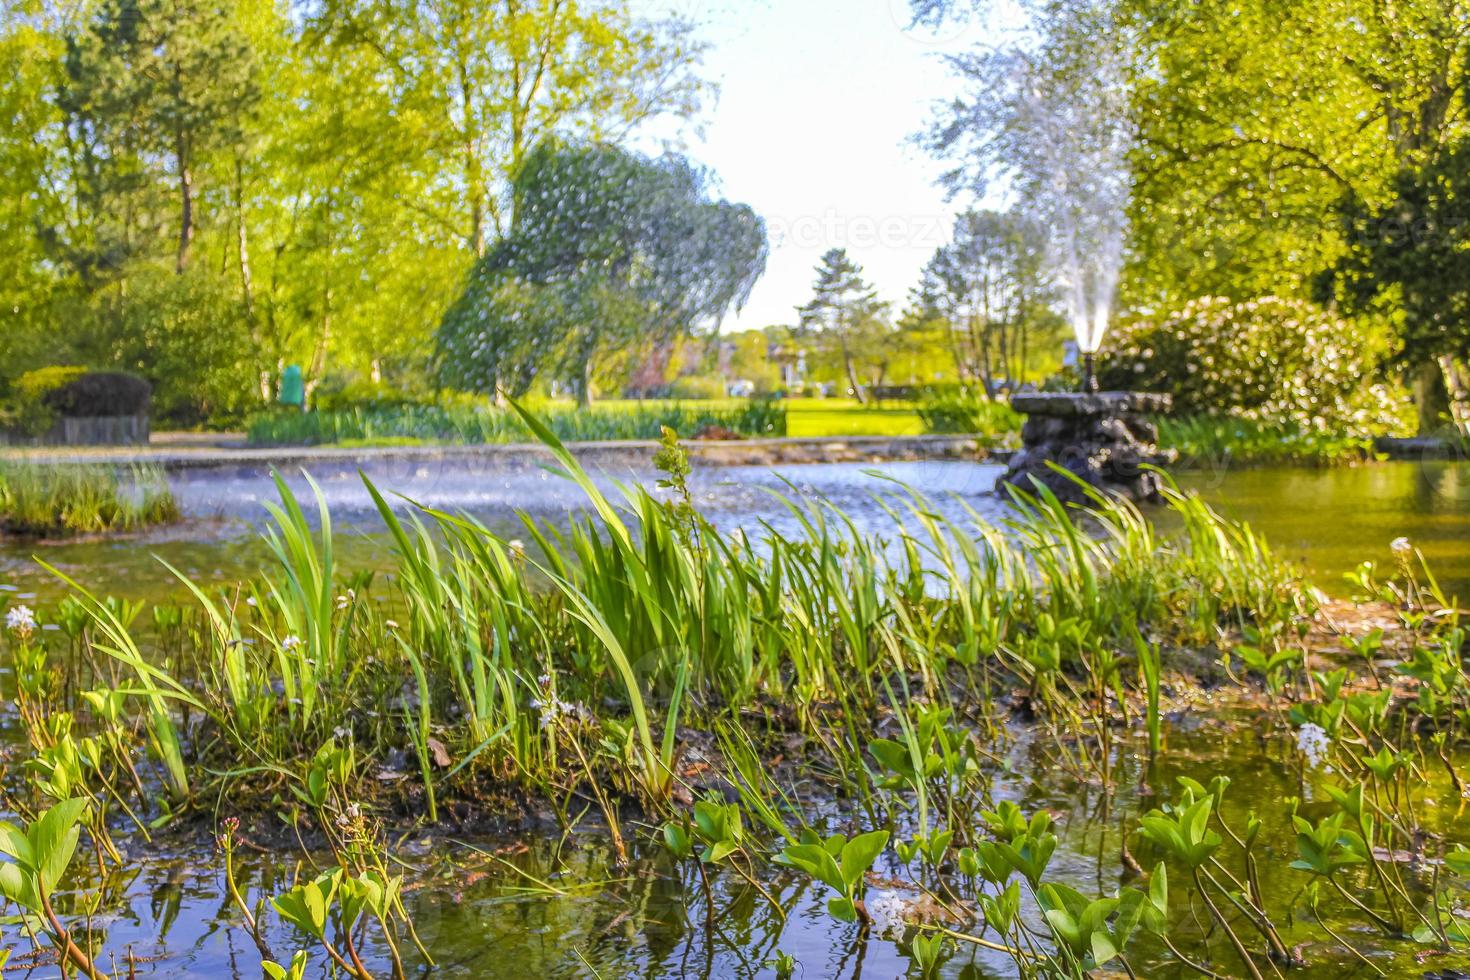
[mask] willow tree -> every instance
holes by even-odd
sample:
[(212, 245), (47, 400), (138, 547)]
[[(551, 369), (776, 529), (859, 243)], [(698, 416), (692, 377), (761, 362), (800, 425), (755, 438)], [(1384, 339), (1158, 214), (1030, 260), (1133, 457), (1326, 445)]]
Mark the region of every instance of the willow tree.
[(698, 331), (716, 329), (726, 313), (742, 305), (765, 267), (768, 247), (763, 221), (748, 207), (709, 197), (704, 174), (678, 155), (653, 158), (607, 144), (545, 142), (527, 155), (512, 185), (515, 218), (508, 234), (477, 263), (462, 294), (446, 314), (437, 333), (441, 379), (454, 387), (522, 394), (541, 376), (572, 383), (583, 406), (591, 402), (593, 371), (599, 359), (633, 347), (665, 344)]

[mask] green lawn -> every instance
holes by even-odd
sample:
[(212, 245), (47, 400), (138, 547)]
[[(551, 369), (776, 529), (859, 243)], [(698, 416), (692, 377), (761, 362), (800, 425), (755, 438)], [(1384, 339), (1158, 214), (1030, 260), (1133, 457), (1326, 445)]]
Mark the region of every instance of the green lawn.
[[(865, 407), (854, 399), (832, 398), (794, 398), (782, 402), (787, 411), (788, 437), (817, 437), (862, 435), (889, 436), (922, 434), (925, 430), (921, 419), (910, 403), (888, 402), (876, 407)], [(686, 402), (652, 399), (642, 402), (620, 399), (599, 399), (596, 404), (603, 408), (622, 405), (690, 404)], [(716, 399), (697, 403), (712, 408), (736, 408), (744, 403), (738, 399)], [(543, 404), (571, 405), (571, 402), (544, 402)]]
[(851, 399), (792, 399), (786, 402), (788, 435), (794, 437), (865, 435), (915, 435), (924, 433), (924, 426), (917, 412), (907, 403), (887, 403), (878, 407), (866, 407)]

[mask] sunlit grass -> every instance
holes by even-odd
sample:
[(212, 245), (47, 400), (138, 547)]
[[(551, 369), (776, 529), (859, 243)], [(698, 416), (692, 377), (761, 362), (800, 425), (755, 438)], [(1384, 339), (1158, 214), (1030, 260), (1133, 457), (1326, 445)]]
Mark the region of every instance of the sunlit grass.
[(853, 399), (797, 399), (786, 401), (788, 434), (793, 437), (880, 436), (904, 436), (922, 434), (927, 429), (912, 402), (890, 402), (864, 405)]
[(38, 464), (8, 461), (0, 463), (0, 529), (9, 534), (36, 537), (130, 531), (177, 521), (181, 516), (179, 507), (160, 469), (140, 466), (121, 469), (108, 465)]

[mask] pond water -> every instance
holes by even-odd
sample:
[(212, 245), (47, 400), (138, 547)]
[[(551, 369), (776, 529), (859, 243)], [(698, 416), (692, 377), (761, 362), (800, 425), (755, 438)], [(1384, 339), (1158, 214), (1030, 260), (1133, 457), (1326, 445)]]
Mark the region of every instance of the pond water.
[[(462, 839), (450, 833), (410, 841), (396, 853), (411, 875), (405, 903), (440, 977), (597, 976), (774, 976), (766, 961), (777, 949), (794, 955), (804, 977), (892, 977), (907, 974), (912, 964), (902, 945), (886, 939), (861, 940), (855, 928), (831, 919), (822, 887), (772, 868), (763, 881), (788, 910), (784, 922), (738, 877), (725, 873), (712, 880), (717, 928), (705, 929), (705, 894), (694, 872), (674, 867), (651, 841), (651, 827), (625, 827), (635, 844), (631, 866), (616, 867), (606, 840), (593, 829), (564, 835), (550, 826), (519, 839)], [(1309, 816), (1321, 805), (1288, 746), (1265, 715), (1206, 704), (1168, 719), (1166, 753), (1158, 770), (1149, 771), (1137, 731), (1116, 747), (1117, 793), (1110, 799), (1068, 776), (1020, 731), (1003, 752), (992, 795), (1055, 813), (1062, 842), (1050, 875), (1093, 893), (1109, 893), (1123, 880), (1121, 838), (1143, 812), (1176, 795), (1174, 776), (1229, 775), (1226, 815), (1236, 825), (1259, 803), (1299, 795)], [(1463, 464), (1384, 464), (1341, 470), (1243, 470), (1183, 474), (1180, 484), (1199, 490), (1228, 514), (1248, 520), (1288, 555), (1309, 566), (1329, 590), (1340, 585), (1340, 574), (1362, 559), (1389, 561), (1389, 541), (1405, 535), (1422, 548), (1445, 583), (1470, 593), (1470, 473)], [(254, 471), (199, 471), (175, 475), (173, 483), (191, 520), (182, 527), (123, 540), (8, 547), (0, 560), (0, 583), (15, 596), (59, 596), (58, 583), (29, 560), (32, 552), (101, 593), (146, 597), (176, 590), (155, 554), (201, 581), (231, 582), (254, 572), (269, 556), (254, 532), (274, 491), (268, 475)], [(174, 844), (167, 860), (140, 860), (93, 920), (121, 974), (252, 978), (261, 975), (253, 943), (226, 900), (217, 856), (206, 845)], [(783, 532), (793, 519), (770, 495), (773, 490), (822, 495), (846, 511), (862, 532), (883, 533), (892, 523), (871, 495), (885, 484), (875, 474), (915, 486), (956, 517), (969, 507), (988, 519), (1003, 521), (1007, 509), (990, 491), (999, 466), (932, 461), (870, 467), (851, 464), (709, 469), (694, 481), (698, 501), (721, 528)], [(433, 507), (472, 512), (506, 534), (515, 534), (514, 508), (556, 523), (579, 510), (583, 499), (573, 485), (534, 466), (482, 468), (459, 466), (379, 466), (368, 473), (381, 486)], [(331, 506), (345, 563), (364, 568), (386, 563), (389, 547), (355, 468), (318, 467), (315, 475)], [(1285, 923), (1285, 937), (1310, 963), (1290, 975), (1307, 978), (1349, 976), (1367, 970), (1304, 914)], [(1287, 908), (1304, 881), (1283, 867), (1296, 853), (1285, 814), (1269, 812), (1260, 853), (1270, 869), (1261, 882), (1268, 907)], [(1430, 772), (1424, 826), (1465, 839), (1464, 803), (1442, 777)], [(252, 899), (279, 893), (300, 864), (248, 855), (242, 876)], [(973, 978), (1013, 976), (1013, 965), (999, 954), (961, 946), (942, 975)], [(1329, 924), (1372, 958), (1408, 950), (1355, 920)], [(1141, 976), (1183, 976), (1157, 949), (1144, 946), (1133, 958)], [(12, 708), (0, 716), (0, 744), (21, 743)], [(272, 924), (268, 937), (284, 958), (301, 941)], [(649, 470), (604, 472), (599, 479), (652, 481)], [(1196, 936), (1198, 919), (1181, 907), (1173, 928)], [(366, 956), (375, 971), (387, 964), (387, 950), (370, 947)], [(411, 976), (430, 972), (420, 956), (410, 952)], [(1434, 966), (1465, 968), (1463, 957), (1441, 959)], [(291, 477), (298, 494), (308, 490), (304, 477)], [(13, 685), (8, 670), (0, 670), (0, 689)], [(55, 967), (40, 967), (32, 975), (55, 976)]]
[[(1341, 576), (1362, 561), (1390, 562), (1389, 542), (1404, 535), (1423, 551), (1443, 585), (1470, 599), (1470, 462), (1399, 462), (1329, 469), (1271, 468), (1181, 472), (1180, 485), (1200, 491), (1226, 515), (1248, 521), (1283, 554), (1307, 568), (1318, 586), (1331, 593), (1346, 592)], [(261, 469), (192, 469), (169, 477), (190, 521), (181, 526), (121, 539), (0, 545), (0, 588), (27, 598), (60, 596), (65, 587), (32, 560), (34, 555), (100, 593), (149, 598), (175, 590), (174, 580), (155, 555), (200, 582), (230, 583), (254, 574), (269, 558), (255, 531), (267, 517), (264, 503), (277, 497), (269, 474)], [(930, 496), (946, 513), (961, 518), (967, 506), (989, 520), (1003, 521), (1007, 508), (991, 489), (1002, 468), (994, 464), (938, 461), (872, 465), (855, 463), (703, 468), (693, 478), (698, 503), (721, 528), (758, 530), (763, 521), (779, 532), (792, 526), (793, 517), (771, 497), (774, 490), (824, 496), (850, 515), (861, 532), (884, 533), (892, 521), (872, 496), (898, 479)], [(375, 463), (362, 469), (379, 487), (428, 506), (470, 513), (512, 537), (519, 531), (516, 509), (558, 524), (584, 503), (576, 486), (532, 463), (515, 466), (458, 461), (432, 464)], [(348, 566), (373, 567), (386, 563), (389, 545), (355, 465), (314, 465), (312, 472), (330, 504), (342, 559)], [(598, 480), (610, 490), (615, 480), (653, 485), (654, 471), (624, 467), (599, 471)], [(289, 484), (306, 502), (311, 491), (300, 472), (288, 475)]]
[[(462, 839), (452, 836), (414, 840), (397, 852), (412, 881), (404, 900), (420, 939), (435, 962), (432, 971), (419, 953), (404, 951), (410, 975), (477, 978), (566, 977), (771, 977), (768, 960), (778, 949), (797, 958), (802, 977), (899, 977), (910, 973), (906, 948), (892, 939), (863, 937), (826, 913), (826, 888), (775, 867), (763, 868), (763, 883), (788, 911), (783, 922), (760, 895), (729, 871), (711, 875), (716, 929), (706, 929), (706, 895), (694, 871), (676, 867), (652, 840), (653, 828), (638, 827), (630, 866), (618, 868), (606, 840), (595, 832), (563, 836), (552, 829), (517, 840)], [(1122, 834), (1137, 825), (1139, 815), (1177, 796), (1176, 776), (1232, 778), (1222, 813), (1237, 827), (1254, 811), (1266, 821), (1256, 853), (1264, 866), (1260, 888), (1269, 908), (1288, 908), (1307, 876), (1282, 870), (1296, 852), (1285, 813), (1258, 803), (1302, 796), (1302, 813), (1314, 819), (1327, 813), (1285, 742), (1237, 711), (1205, 709), (1170, 719), (1165, 756), (1151, 772), (1138, 733), (1117, 747), (1117, 793), (1106, 799), (1093, 787), (1061, 774), (1037, 745), (1018, 732), (992, 796), (1015, 801), (1028, 813), (1051, 811), (1061, 840), (1047, 877), (1102, 895), (1132, 881), (1120, 862)], [(228, 901), (217, 855), (205, 849), (142, 865), (122, 890), (119, 908), (93, 920), (111, 951), (131, 951), (138, 975), (258, 978), (255, 946)], [(1279, 922), (1284, 938), (1308, 964), (1288, 974), (1306, 980), (1372, 974), (1304, 913)], [(298, 859), (278, 864), (246, 856), (239, 880), (251, 904), (287, 889)], [(1016, 975), (1005, 955), (961, 944), (940, 975), (975, 980)], [(1389, 942), (1362, 920), (1329, 922), (1338, 935), (1390, 968), (1387, 954), (1417, 949), (1406, 941)], [(1428, 794), (1425, 827), (1440, 831), (1463, 825), (1465, 808), (1442, 775), (1429, 777), (1445, 792)], [(1129, 954), (1140, 977), (1191, 976), (1145, 939)], [(870, 877), (869, 900), (889, 889), (912, 899), (919, 893), (892, 885), (902, 874), (889, 854)], [(1198, 920), (1180, 904), (1169, 927), (1176, 940), (1198, 938)], [(275, 924), (266, 931), (272, 947), (284, 956), (301, 941)], [(373, 971), (388, 969), (387, 949), (369, 945), (363, 956)], [(1466, 956), (1436, 957), (1437, 969), (1467, 966)], [(1410, 888), (1429, 881), (1410, 876)]]

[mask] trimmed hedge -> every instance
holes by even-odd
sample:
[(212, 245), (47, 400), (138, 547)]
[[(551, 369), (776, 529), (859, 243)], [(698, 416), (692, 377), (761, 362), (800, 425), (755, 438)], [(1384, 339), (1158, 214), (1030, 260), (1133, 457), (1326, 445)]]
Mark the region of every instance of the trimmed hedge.
[(16, 379), (9, 394), (0, 405), (0, 426), (26, 437), (41, 437), (54, 427), (59, 419), (148, 415), (151, 404), (151, 387), (146, 380), (126, 372), (96, 372), (77, 366), (52, 366), (28, 372)]
[(43, 403), (62, 418), (108, 417), (142, 415), (147, 414), (150, 408), (152, 389), (150, 384), (142, 378), (125, 372), (86, 372), (45, 393)]

